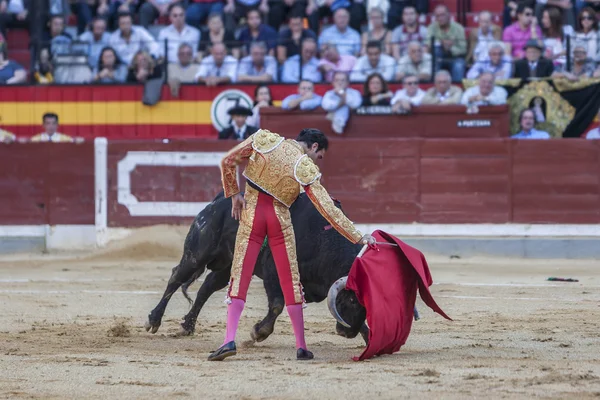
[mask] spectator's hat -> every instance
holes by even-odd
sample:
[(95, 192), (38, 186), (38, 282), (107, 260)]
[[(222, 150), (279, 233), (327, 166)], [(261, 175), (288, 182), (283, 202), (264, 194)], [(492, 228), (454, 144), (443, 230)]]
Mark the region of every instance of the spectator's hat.
[(228, 114), (232, 116), (238, 115), (243, 116), (251, 116), (253, 115), (252, 110), (246, 107), (242, 106), (236, 106), (228, 110)]
[(528, 48), (532, 47), (542, 51), (544, 50), (543, 46), (540, 44), (538, 40), (533, 39), (529, 39), (523, 48), (525, 50)]

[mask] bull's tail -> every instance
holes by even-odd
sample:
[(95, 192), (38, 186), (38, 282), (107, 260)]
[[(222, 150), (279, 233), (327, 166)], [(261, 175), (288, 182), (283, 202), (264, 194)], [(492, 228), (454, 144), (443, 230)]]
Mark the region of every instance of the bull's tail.
[(181, 287), (182, 292), (184, 296), (192, 306), (193, 302), (193, 301), (189, 295), (188, 292), (189, 287), (201, 276), (204, 271), (204, 267), (200, 270), (195, 272), (190, 279), (185, 282)]

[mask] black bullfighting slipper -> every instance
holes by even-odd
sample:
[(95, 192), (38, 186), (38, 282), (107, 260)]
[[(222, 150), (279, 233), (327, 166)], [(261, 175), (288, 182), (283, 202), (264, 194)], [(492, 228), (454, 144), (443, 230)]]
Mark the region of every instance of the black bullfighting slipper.
[(297, 360), (310, 360), (314, 358), (314, 357), (313, 353), (307, 350), (300, 348), (297, 351)]
[(237, 354), (235, 342), (232, 341), (225, 344), (211, 354), (208, 358), (209, 361), (221, 361), (230, 356), (233, 356)]

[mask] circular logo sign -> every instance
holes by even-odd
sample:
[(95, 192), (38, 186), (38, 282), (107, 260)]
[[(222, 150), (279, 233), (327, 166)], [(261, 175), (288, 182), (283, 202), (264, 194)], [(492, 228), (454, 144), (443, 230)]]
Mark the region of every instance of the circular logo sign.
[(236, 89), (228, 89), (218, 94), (212, 103), (210, 112), (211, 114), (211, 120), (213, 125), (217, 131), (223, 130), (231, 125), (231, 117), (227, 112), (232, 108), (238, 106), (243, 106), (252, 109), (253, 107), (253, 101), (251, 97), (244, 92)]

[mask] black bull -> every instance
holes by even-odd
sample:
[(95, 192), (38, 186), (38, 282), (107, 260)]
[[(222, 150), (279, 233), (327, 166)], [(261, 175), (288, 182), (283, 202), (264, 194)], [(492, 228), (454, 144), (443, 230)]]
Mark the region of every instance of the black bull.
[[(178, 265), (174, 267), (163, 296), (157, 306), (150, 312), (145, 329), (155, 334), (161, 325), (161, 320), (171, 296), (181, 287), (186, 298), (192, 303), (187, 293), (188, 287), (208, 269), (209, 272), (199, 290), (191, 308), (181, 323), (180, 336), (193, 334), (198, 316), (204, 304), (213, 293), (226, 287), (229, 283), (236, 235), (239, 223), (231, 215), (231, 198), (224, 198), (222, 191), (216, 198), (199, 213), (192, 224), (185, 240), (182, 258)], [(298, 264), (306, 303), (320, 302), (327, 298), (331, 286), (341, 278), (347, 276), (354, 260), (362, 248), (361, 244), (352, 244), (329, 225), (316, 209), (305, 194), (301, 194), (290, 209), (296, 239)], [(268, 312), (265, 318), (254, 326), (250, 336), (256, 341), (265, 340), (273, 331), (275, 322), (285, 306), (274, 261), (269, 246), (264, 246), (259, 255), (254, 272), (263, 282), (268, 300)], [(347, 326), (337, 323), (336, 330), (339, 335), (350, 338), (355, 338), (359, 332), (367, 342), (368, 329), (365, 324), (366, 312), (352, 291), (341, 290), (338, 295), (330, 296), (330, 309), (334, 308)], [(339, 202), (335, 204), (341, 208)]]

